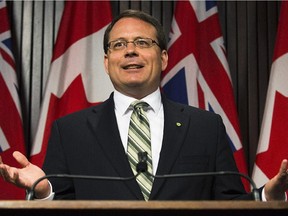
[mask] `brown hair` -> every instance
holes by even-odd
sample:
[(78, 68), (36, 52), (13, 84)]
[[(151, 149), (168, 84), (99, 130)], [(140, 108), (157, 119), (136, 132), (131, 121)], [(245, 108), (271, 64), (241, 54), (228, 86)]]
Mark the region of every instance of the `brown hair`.
[(159, 46), (161, 50), (167, 50), (167, 43), (164, 31), (161, 25), (158, 21), (158, 20), (153, 17), (150, 15), (144, 12), (136, 10), (133, 10), (129, 9), (131, 10), (126, 10), (123, 12), (118, 16), (112, 20), (112, 21), (105, 31), (103, 43), (103, 46), (105, 54), (107, 54), (108, 48), (108, 44), (111, 30), (116, 23), (118, 21), (123, 18), (128, 18), (126, 17), (139, 19), (150, 24), (155, 27), (157, 35), (156, 36)]

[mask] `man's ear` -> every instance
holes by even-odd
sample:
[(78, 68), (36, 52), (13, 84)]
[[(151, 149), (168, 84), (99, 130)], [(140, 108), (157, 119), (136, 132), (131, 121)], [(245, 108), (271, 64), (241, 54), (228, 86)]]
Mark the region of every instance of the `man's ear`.
[(161, 56), (162, 66), (162, 70), (163, 72), (166, 68), (168, 64), (168, 54), (166, 50), (162, 50)]
[(104, 56), (104, 65), (106, 73), (109, 75), (108, 64), (109, 58), (108, 60), (108, 56), (106, 53)]

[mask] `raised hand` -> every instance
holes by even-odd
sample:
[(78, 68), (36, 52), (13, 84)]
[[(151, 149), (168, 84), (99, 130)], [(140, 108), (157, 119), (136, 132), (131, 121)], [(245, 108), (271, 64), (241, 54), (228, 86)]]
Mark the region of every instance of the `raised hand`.
[(285, 191), (287, 191), (288, 189), (288, 163), (287, 159), (284, 159), (281, 164), (278, 174), (273, 177), (265, 186), (265, 195), (267, 200), (284, 200), (285, 198)]
[[(37, 166), (29, 162), (27, 158), (21, 153), (17, 151), (13, 152), (13, 156), (18, 163), (20, 164), (21, 168), (12, 167), (8, 165), (3, 163), (1, 156), (0, 159), (0, 176), (6, 181), (16, 185), (16, 186), (27, 189), (30, 189), (35, 181), (41, 177), (45, 175), (44, 171)], [(39, 183), (35, 189), (35, 196), (38, 198), (43, 198), (49, 195), (50, 191), (50, 187), (48, 181), (44, 180)]]

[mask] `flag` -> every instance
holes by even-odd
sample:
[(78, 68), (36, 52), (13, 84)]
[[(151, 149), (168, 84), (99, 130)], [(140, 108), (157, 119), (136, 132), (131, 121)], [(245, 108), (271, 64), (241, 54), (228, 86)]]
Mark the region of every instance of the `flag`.
[[(169, 98), (175, 101), (204, 109), (220, 114), (226, 127), (228, 137), (238, 169), (242, 173), (247, 174), (247, 169), (246, 162), (241, 140), (238, 118), (233, 92), (232, 84), (222, 35), (218, 15), (217, 6), (215, 1), (190, 1), (189, 0), (176, 2), (169, 39), (168, 47), (169, 61), (167, 68), (163, 73), (161, 85), (164, 92)], [(249, 191), (249, 185), (247, 181), (243, 180), (246, 190)]]
[[(25, 154), (25, 144), (21, 110), (18, 92), (18, 84), (15, 63), (12, 50), (12, 42), (8, 17), (8, 13), (5, 1), (0, 1), (0, 99), (0, 155), (2, 158), (3, 162), (12, 166), (18, 166), (18, 164), (13, 157), (12, 154), (15, 150), (19, 151)], [(9, 183), (5, 182), (0, 177), (0, 199), (25, 199), (25, 191)]]
[(287, 0), (282, 2), (275, 47), (270, 76), (264, 113), (255, 162), (252, 176), (257, 186), (261, 186), (278, 173), (281, 161), (288, 158), (288, 137), (287, 135), (288, 121), (288, 66), (288, 4)]
[(31, 162), (41, 167), (44, 160), (49, 136), (52, 123), (57, 118), (82, 109), (103, 101), (108, 97), (113, 88), (108, 76), (105, 71), (104, 66), (103, 35), (106, 28), (112, 19), (111, 7), (109, 1), (66, 1), (55, 45), (48, 79), (41, 108), (39, 122), (35, 138), (32, 145), (30, 158)]

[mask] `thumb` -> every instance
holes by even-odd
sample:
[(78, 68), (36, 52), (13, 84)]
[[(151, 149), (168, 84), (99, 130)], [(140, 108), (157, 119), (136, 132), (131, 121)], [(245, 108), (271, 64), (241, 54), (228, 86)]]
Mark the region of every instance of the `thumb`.
[(27, 167), (30, 163), (25, 155), (24, 155), (20, 152), (19, 151), (15, 151), (14, 153), (13, 151), (13, 156), (19, 164), (23, 167)]
[(279, 174), (286, 174), (288, 161), (286, 160), (288, 159), (284, 159), (281, 163), (280, 169), (279, 170)]

